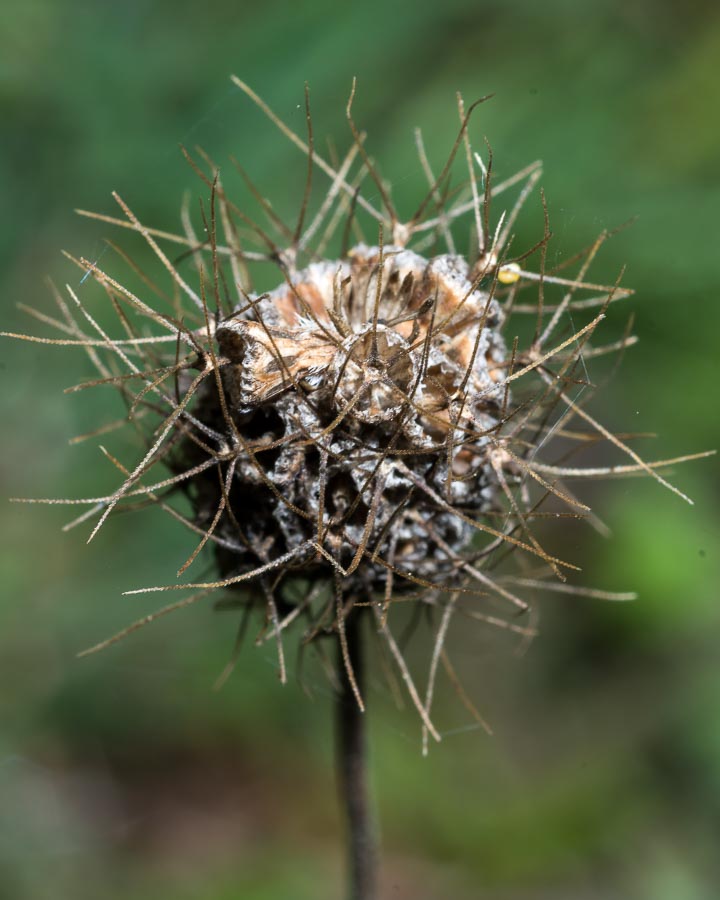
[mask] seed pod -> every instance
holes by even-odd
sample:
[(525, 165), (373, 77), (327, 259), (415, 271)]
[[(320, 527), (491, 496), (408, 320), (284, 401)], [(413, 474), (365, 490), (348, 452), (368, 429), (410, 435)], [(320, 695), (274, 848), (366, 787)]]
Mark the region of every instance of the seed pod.
[[(355, 141), (341, 165), (332, 167), (314, 149), (291, 132), (241, 81), (234, 80), (309, 156), (308, 179), (296, 227), (275, 222), (282, 241), (270, 236), (227, 197), (216, 168), (191, 162), (211, 194), (201, 213), (207, 240), (200, 243), (186, 211), (184, 235), (169, 236), (146, 227), (118, 196), (126, 220), (96, 217), (128, 226), (143, 236), (168, 274), (179, 301), (167, 312), (166, 293), (145, 277), (146, 296), (137, 296), (93, 262), (76, 260), (81, 269), (103, 287), (123, 330), (109, 336), (86, 310), (79, 292), (68, 288), (71, 307), (58, 295), (63, 337), (47, 341), (84, 346), (99, 372), (99, 382), (116, 384), (147, 441), (147, 452), (131, 466), (114, 459), (124, 478), (113, 494), (83, 501), (98, 518), (93, 535), (120, 505), (148, 499), (181, 520), (201, 539), (179, 572), (182, 577), (204, 547), (213, 547), (219, 578), (140, 590), (196, 589), (200, 592), (164, 608), (128, 630), (219, 589), (241, 589), (240, 602), (265, 609), (268, 625), (261, 636), (277, 640), (281, 675), (285, 676), (282, 636), (296, 620), (306, 618), (302, 640), (337, 634), (357, 701), (362, 705), (345, 642), (346, 621), (369, 614), (400, 669), (427, 731), (438, 737), (429, 715), (437, 664), (452, 615), (463, 614), (528, 637), (533, 627), (498, 613), (498, 603), (523, 613), (529, 605), (513, 583), (573, 591), (564, 581), (574, 566), (545, 551), (532, 526), (547, 505), (551, 516), (588, 517), (589, 510), (565, 484), (575, 477), (634, 472), (649, 474), (679, 494), (660, 474), (586, 411), (585, 359), (632, 344), (631, 336), (603, 348), (590, 342), (609, 304), (630, 294), (625, 288), (587, 282), (587, 269), (608, 234), (579, 256), (577, 275), (545, 269), (549, 224), (534, 248), (511, 255), (513, 223), (541, 175), (537, 163), (497, 184), (471, 147), (462, 103), (460, 132), (439, 178), (433, 178), (420, 141), (420, 161), (428, 176), (429, 190), (412, 217), (401, 220), (347, 110)], [(442, 611), (425, 701), (421, 700), (390, 628), (393, 599), (409, 600)], [(629, 464), (592, 470), (547, 461), (556, 437), (586, 445), (588, 435), (608, 442), (631, 460)], [(466, 188), (442, 203), (458, 150), (463, 146), (468, 167)], [(536, 324), (535, 337), (525, 349), (507, 335), (515, 317), (529, 313)], [(326, 253), (343, 218), (346, 234), (362, 229), (356, 211), (363, 214), (365, 232), (351, 250)], [(523, 579), (496, 575), (495, 565), (509, 550), (526, 561)], [(309, 225), (312, 168), (319, 167), (331, 179)], [(253, 288), (252, 269), (274, 263), (276, 280), (267, 294)], [(474, 232), (474, 252), (467, 258), (457, 252), (453, 234), (463, 226)], [(353, 185), (369, 174), (384, 204), (379, 209)], [(516, 190), (516, 199), (491, 230), (494, 202)], [(160, 240), (187, 246), (184, 260), (173, 264)], [(191, 517), (172, 507), (170, 495), (181, 492), (190, 500)], [(568, 334), (559, 329), (589, 311), (591, 318)], [(158, 462), (171, 470), (157, 477)], [(627, 598), (594, 590), (594, 596)]]
[[(429, 521), (442, 540), (459, 552), (474, 534), (472, 527), (452, 512), (439, 510), (432, 494), (444, 495), (449, 505), (461, 505), (466, 516), (491, 507), (498, 487), (487, 458), (503, 398), (501, 365), (507, 354), (498, 327), (502, 318), (498, 302), (468, 281), (468, 264), (461, 257), (445, 255), (429, 260), (399, 247), (373, 248), (361, 245), (350, 251), (349, 259), (310, 265), (264, 297), (251, 296), (244, 312), (235, 311), (217, 326), (216, 339), (223, 358), (222, 381), (230, 413), (239, 431), (259, 432), (272, 451), (272, 465), (261, 452), (262, 475), (248, 459), (239, 459), (237, 477), (245, 483), (241, 501), (257, 511), (252, 524), (255, 539), (280, 556), (304, 544), (307, 565), (320, 571), (336, 569), (342, 576), (344, 589), (364, 594), (384, 591), (391, 565), (423, 578), (452, 577), (453, 563), (422, 524)], [(224, 520), (224, 530), (232, 531), (233, 520), (246, 518), (231, 497), (232, 515)], [(208, 508), (217, 508), (222, 496), (215, 480), (216, 496)], [(251, 566), (257, 560), (249, 546), (244, 562)], [(331, 546), (332, 561), (317, 549)], [(269, 498), (266, 478), (278, 491)], [(236, 555), (226, 565), (238, 565)]]

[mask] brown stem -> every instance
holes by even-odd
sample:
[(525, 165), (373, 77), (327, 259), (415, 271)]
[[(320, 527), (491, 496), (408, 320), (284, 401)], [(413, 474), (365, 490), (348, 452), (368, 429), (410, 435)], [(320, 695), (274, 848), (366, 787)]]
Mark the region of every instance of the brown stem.
[[(342, 653), (339, 653), (339, 671), (342, 689), (338, 696), (336, 711), (336, 752), (339, 794), (346, 821), (348, 848), (349, 880), (349, 900), (377, 900), (377, 851), (375, 827), (369, 796), (367, 761), (366, 715), (360, 708), (350, 683)], [(346, 619), (347, 650), (357, 686), (365, 701), (362, 647), (358, 612), (357, 610)]]

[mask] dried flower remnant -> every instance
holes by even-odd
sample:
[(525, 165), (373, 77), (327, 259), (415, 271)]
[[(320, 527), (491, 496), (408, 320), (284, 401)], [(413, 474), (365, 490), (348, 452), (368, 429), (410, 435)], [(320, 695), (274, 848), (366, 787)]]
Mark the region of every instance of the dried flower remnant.
[[(183, 234), (148, 228), (116, 194), (124, 218), (81, 213), (141, 235), (170, 280), (170, 291), (112, 243), (141, 286), (135, 292), (95, 262), (69, 257), (83, 272), (78, 290), (54, 291), (60, 317), (28, 310), (61, 337), (10, 336), (85, 350), (99, 377), (68, 390), (114, 385), (128, 406), (128, 418), (99, 426), (98, 435), (133, 422), (145, 440), (146, 452), (129, 466), (101, 447), (123, 478), (111, 495), (82, 499), (29, 501), (87, 506), (67, 528), (95, 519), (91, 539), (115, 511), (156, 504), (197, 536), (195, 547), (177, 572), (179, 582), (130, 592), (193, 590), (85, 652), (101, 649), (156, 619), (226, 589), (236, 589), (217, 604), (264, 610), (265, 621), (256, 641), (276, 641), (280, 677), (286, 679), (284, 637), (291, 630), (319, 653), (337, 690), (338, 774), (348, 828), (351, 900), (377, 897), (377, 853), (367, 795), (364, 662), (360, 626), (366, 622), (397, 669), (422, 722), (424, 750), (441, 736), (430, 717), (440, 664), (467, 710), (485, 726), (453, 669), (445, 644), (453, 618), (462, 617), (516, 633), (525, 641), (534, 634), (527, 592), (554, 590), (620, 601), (634, 596), (572, 586), (565, 578), (576, 566), (545, 551), (535, 531), (537, 519), (568, 517), (603, 526), (568, 486), (573, 479), (646, 473), (685, 499), (657, 470), (705, 454), (647, 463), (630, 447), (631, 436), (616, 436), (586, 412), (591, 389), (585, 361), (632, 345), (633, 336), (598, 346), (591, 342), (608, 306), (631, 293), (624, 287), (592, 283), (587, 271), (608, 234), (553, 269), (545, 265), (551, 235), (546, 206), (542, 237), (528, 250), (514, 247), (514, 222), (542, 176), (539, 162), (496, 182), (491, 158), (473, 152), (467, 130), (472, 112), (458, 99), (461, 127), (443, 169), (434, 176), (419, 131), (415, 140), (428, 191), (412, 216), (402, 220), (352, 118), (353, 91), (346, 113), (353, 141), (344, 159), (329, 163), (315, 149), (307, 88), (307, 140), (295, 134), (242, 80), (234, 82), (306, 157), (305, 187), (297, 222), (287, 225), (236, 163), (267, 224), (261, 225), (226, 193), (217, 166), (201, 151), (187, 158), (209, 192), (197, 222), (183, 206)], [(400, 602), (436, 615), (437, 628), (422, 696), (395, 633)], [(578, 451), (599, 441), (608, 442), (627, 459), (609, 468), (568, 465), (569, 446)], [(90, 313), (85, 296), (89, 279), (99, 285), (119, 323), (112, 334)], [(205, 548), (213, 548), (214, 580), (188, 582), (186, 574)], [(535, 332), (525, 347), (514, 334), (515, 323), (529, 316)], [(321, 638), (336, 640), (338, 664), (329, 666)], [(312, 196), (317, 168), (329, 181), (317, 200)], [(270, 267), (275, 274), (265, 293), (256, 284)], [(455, 247), (460, 233), (474, 251), (465, 257)], [(517, 572), (500, 565), (509, 555)], [(495, 217), (498, 200), (507, 210)]]
[[(429, 716), (439, 661), (457, 684), (444, 644), (452, 616), (464, 616), (529, 637), (534, 628), (514, 615), (529, 608), (518, 587), (583, 592), (615, 600), (629, 597), (568, 586), (565, 574), (576, 566), (544, 550), (532, 526), (543, 515), (594, 519), (566, 484), (574, 478), (645, 472), (684, 498), (657, 470), (679, 460), (649, 463), (587, 413), (586, 359), (632, 345), (633, 337), (605, 346), (590, 343), (608, 305), (629, 295), (627, 288), (588, 281), (588, 268), (608, 234), (555, 270), (546, 268), (549, 222), (536, 245), (518, 253), (512, 242), (517, 216), (541, 177), (539, 162), (500, 182), (471, 146), (467, 126), (477, 103), (466, 111), (459, 99), (461, 128), (442, 171), (434, 177), (418, 132), (419, 161), (428, 178), (428, 192), (410, 219), (401, 219), (352, 118), (352, 96), (346, 113), (354, 140), (344, 159), (330, 164), (315, 149), (308, 102), (306, 141), (293, 132), (239, 78), (233, 81), (307, 157), (307, 174), (301, 210), (293, 227), (281, 221), (245, 173), (241, 172), (271, 226), (259, 225), (226, 194), (216, 166), (203, 154), (188, 158), (208, 189), (210, 201), (201, 206), (202, 239), (188, 209), (183, 209), (184, 234), (169, 234), (146, 227), (117, 195), (125, 219), (82, 213), (141, 234), (170, 278), (172, 297), (133, 263), (144, 293), (133, 292), (96, 263), (74, 258), (79, 268), (102, 287), (121, 324), (119, 335), (109, 335), (70, 286), (67, 301), (56, 293), (61, 318), (35, 314), (61, 331), (62, 338), (14, 337), (85, 348), (100, 377), (70, 390), (110, 383), (120, 390), (147, 441), (146, 453), (130, 466), (107, 454), (124, 477), (113, 494), (88, 499), (33, 501), (87, 505), (70, 526), (96, 518), (91, 538), (114, 511), (139, 501), (156, 503), (198, 536), (198, 544), (178, 572), (182, 582), (132, 591), (196, 590), (92, 649), (99, 649), (158, 617), (225, 588), (243, 588), (237, 603), (264, 609), (267, 619), (258, 640), (276, 640), (281, 678), (285, 679), (284, 632), (303, 620), (302, 642), (336, 634), (341, 649), (339, 670), (360, 709), (365, 703), (348, 634), (366, 616), (398, 667), (428, 736), (440, 737)], [(425, 696), (423, 700), (392, 631), (392, 602), (412, 601), (440, 613)], [(589, 470), (548, 461), (556, 437), (583, 446), (598, 440), (611, 442), (630, 462), (609, 468)], [(214, 547), (218, 579), (189, 583), (183, 575), (206, 546)], [(509, 323), (529, 313), (536, 324), (534, 338), (522, 350)], [(265, 294), (254, 287), (253, 269), (275, 265), (275, 286)], [(519, 562), (519, 575), (496, 574), (496, 561), (510, 550)], [(455, 238), (463, 225), (475, 244), (469, 259), (456, 251)], [(313, 175), (318, 168), (329, 181), (314, 208)], [(189, 518), (170, 504), (174, 494), (187, 496), (194, 514)], [(366, 177), (383, 203), (377, 208), (361, 190)], [(464, 182), (451, 190), (457, 164), (468, 166)], [(590, 320), (568, 332), (568, 312)], [(511, 196), (506, 212), (495, 219), (495, 202)]]
[[(372, 248), (361, 245), (351, 250), (348, 260), (311, 264), (254, 306), (258, 320), (233, 318), (217, 326), (216, 335), (221, 356), (229, 361), (222, 374), (230, 411), (269, 428), (263, 437), (276, 448), (274, 463), (260, 476), (249, 460), (241, 460), (237, 473), (253, 496), (252, 508), (267, 504), (264, 473), (281, 492), (256, 528), (259, 540), (270, 539), (282, 554), (304, 545), (307, 563), (321, 570), (332, 564), (342, 580), (342, 589), (364, 599), (385, 589), (392, 566), (424, 579), (451, 577), (454, 564), (425, 527), (426, 522), (456, 551), (465, 548), (474, 530), (454, 510), (461, 506), (465, 517), (491, 509), (495, 482), (489, 462), (490, 437), (498, 428), (502, 397), (500, 364), (506, 355), (496, 327), (501, 315), (497, 301), (470, 283), (465, 261), (444, 255), (430, 260), (398, 247)], [(333, 559), (318, 554), (315, 544), (328, 550)], [(415, 498), (417, 480), (424, 486)]]

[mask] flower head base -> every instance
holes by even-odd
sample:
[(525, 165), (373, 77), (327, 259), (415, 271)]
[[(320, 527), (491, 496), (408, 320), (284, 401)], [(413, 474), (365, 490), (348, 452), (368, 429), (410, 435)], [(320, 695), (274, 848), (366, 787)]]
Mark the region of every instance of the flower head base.
[[(121, 486), (107, 496), (67, 501), (89, 505), (74, 525), (97, 516), (93, 536), (118, 506), (140, 500), (159, 504), (200, 538), (178, 573), (181, 577), (206, 546), (214, 546), (219, 579), (141, 589), (149, 592), (193, 588), (200, 591), (136, 623), (132, 629), (221, 588), (243, 588), (242, 602), (264, 607), (268, 621), (260, 639), (276, 639), (281, 676), (286, 677), (282, 638), (293, 622), (305, 618), (304, 643), (322, 634), (338, 635), (348, 676), (361, 705), (345, 640), (347, 618), (371, 613), (429, 733), (439, 737), (430, 719), (434, 679), (452, 615), (464, 615), (528, 637), (533, 628), (497, 613), (498, 603), (520, 612), (529, 608), (515, 586), (570, 590), (563, 573), (576, 567), (545, 552), (532, 526), (544, 514), (582, 519), (589, 513), (565, 483), (574, 478), (633, 472), (650, 474), (678, 494), (655, 470), (670, 461), (650, 465), (585, 411), (590, 390), (585, 361), (634, 343), (632, 336), (606, 346), (591, 346), (591, 339), (608, 305), (631, 292), (586, 281), (588, 268), (608, 234), (555, 270), (546, 269), (549, 223), (535, 246), (510, 256), (515, 219), (541, 176), (538, 163), (495, 184), (491, 166), (472, 153), (462, 101), (460, 132), (439, 177), (433, 177), (420, 137), (417, 148), (430, 188), (411, 218), (402, 222), (347, 110), (354, 141), (343, 162), (333, 167), (314, 151), (309, 107), (307, 144), (288, 128), (243, 82), (234, 81), (308, 157), (304, 200), (294, 229), (282, 223), (252, 185), (278, 237), (253, 222), (225, 193), (217, 168), (205, 157), (209, 172), (191, 161), (210, 191), (209, 209), (200, 207), (205, 239), (199, 240), (188, 209), (183, 211), (184, 235), (170, 235), (147, 228), (117, 195), (126, 219), (92, 216), (139, 232), (169, 275), (173, 298), (141, 272), (148, 295), (139, 296), (93, 262), (73, 260), (102, 287), (119, 320), (121, 333), (110, 336), (92, 316), (78, 292), (68, 287), (71, 306), (58, 294), (60, 338), (17, 337), (85, 348), (101, 377), (75, 389), (110, 383), (121, 391), (147, 439), (146, 453), (132, 466), (110, 457), (123, 474)], [(421, 700), (390, 627), (391, 606), (396, 597), (441, 610), (425, 700)], [(583, 445), (606, 440), (630, 459), (625, 465), (590, 470), (547, 461), (556, 437)], [(504, 336), (515, 316), (530, 313), (537, 328), (528, 348)], [(452, 233), (469, 217), (477, 245), (470, 259), (458, 254)], [(256, 263), (276, 265), (277, 279), (269, 294), (255, 290), (251, 271)], [(308, 225), (313, 168), (320, 168), (331, 181)], [(524, 562), (523, 578), (494, 571), (499, 556), (512, 549)], [(445, 202), (459, 149), (467, 162), (467, 181)], [(360, 230), (355, 248), (326, 253), (342, 221), (346, 235)], [(491, 229), (491, 204), (515, 189), (516, 198)], [(368, 175), (384, 202), (379, 210), (359, 190)], [(187, 517), (168, 502), (179, 491), (189, 498), (193, 513)], [(586, 324), (559, 333), (569, 313), (586, 317)], [(176, 263), (160, 245), (160, 240), (187, 250)], [(155, 476), (158, 462), (170, 468), (171, 475)], [(146, 419), (159, 416), (159, 425), (149, 433)], [(593, 595), (625, 600), (626, 596), (594, 591)], [(287, 588), (300, 582), (303, 596)]]
[[(302, 544), (320, 569), (333, 565), (343, 577), (344, 586), (365, 594), (386, 588), (390, 567), (399, 567), (419, 577), (451, 576), (453, 565), (424, 526), (428, 525), (451, 547), (460, 551), (475, 532), (452, 511), (439, 511), (433, 493), (470, 514), (490, 509), (498, 485), (488, 461), (492, 435), (498, 431), (504, 395), (502, 366), (507, 354), (498, 329), (502, 316), (498, 301), (468, 280), (468, 265), (462, 257), (445, 255), (428, 260), (400, 247), (372, 248), (360, 244), (344, 260), (312, 264), (266, 296), (254, 297), (217, 325), (216, 337), (223, 361), (222, 376), (230, 414), (236, 417), (238, 428), (260, 429), (273, 458), (256, 453), (264, 468), (262, 476), (248, 459), (240, 461), (237, 475), (258, 498), (250, 506), (267, 511), (252, 525), (257, 539), (269, 541), (282, 554)], [(279, 492), (269, 499), (266, 478)], [(418, 492), (413, 475), (424, 482), (426, 490)], [(331, 548), (331, 562), (318, 549)]]

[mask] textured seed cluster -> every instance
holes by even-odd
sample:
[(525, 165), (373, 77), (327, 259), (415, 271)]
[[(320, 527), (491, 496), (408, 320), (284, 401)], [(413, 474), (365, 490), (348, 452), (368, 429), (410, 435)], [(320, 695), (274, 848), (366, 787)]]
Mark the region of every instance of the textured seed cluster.
[[(498, 486), (486, 458), (508, 392), (503, 383), (506, 349), (498, 330), (502, 317), (498, 302), (471, 282), (466, 260), (446, 254), (429, 259), (399, 247), (356, 246), (344, 259), (312, 264), (266, 295), (255, 296), (217, 326), (216, 337), (228, 407), (238, 431), (254, 449), (237, 463), (231, 497), (234, 516), (246, 523), (271, 558), (323, 536), (327, 554), (345, 571), (355, 561), (353, 580), (358, 588), (381, 589), (391, 564), (420, 578), (450, 575), (447, 548), (462, 550), (474, 531), (454, 510), (477, 514), (492, 506)], [(218, 506), (217, 479), (205, 483), (207, 515)], [(307, 553), (322, 568), (338, 568), (311, 544)], [(243, 565), (243, 559), (225, 557), (225, 570)], [(213, 391), (205, 392), (212, 406)]]
[[(119, 391), (144, 447), (135, 459), (105, 451), (121, 474), (119, 484), (103, 497), (34, 500), (87, 507), (68, 527), (94, 520), (91, 539), (116, 511), (155, 504), (189, 529), (191, 550), (174, 580), (130, 592), (194, 591), (93, 647), (99, 649), (158, 617), (228, 588), (234, 593), (221, 602), (265, 611), (257, 641), (276, 641), (280, 678), (287, 677), (283, 639), (299, 622), (302, 647), (322, 635), (338, 638), (344, 672), (359, 705), (363, 702), (353, 671), (347, 633), (369, 618), (393, 659), (428, 732), (438, 737), (429, 715), (440, 658), (457, 688), (444, 644), (453, 616), (484, 622), (526, 640), (534, 634), (533, 622), (514, 618), (529, 609), (526, 592), (557, 589), (609, 599), (628, 599), (629, 595), (572, 586), (566, 576), (578, 567), (545, 549), (541, 518), (597, 521), (574, 491), (572, 480), (643, 472), (687, 500), (657, 469), (678, 460), (647, 464), (629, 444), (596, 420), (590, 412), (592, 359), (632, 345), (632, 335), (597, 346), (594, 335), (610, 304), (632, 292), (588, 280), (588, 269), (609, 233), (577, 252), (548, 255), (552, 232), (543, 196), (539, 238), (529, 247), (514, 235), (518, 217), (540, 183), (541, 164), (496, 176), (497, 166), (472, 150), (468, 123), (480, 100), (466, 109), (459, 98), (460, 127), (436, 176), (418, 135), (419, 170), (428, 179), (413, 213), (401, 215), (352, 118), (352, 98), (346, 112), (353, 140), (343, 159), (328, 161), (317, 151), (306, 92), (307, 142), (297, 135), (240, 79), (232, 80), (305, 155), (302, 197), (295, 222), (282, 222), (260, 190), (242, 173), (265, 216), (261, 224), (227, 193), (216, 165), (202, 151), (187, 160), (205, 185), (196, 218), (186, 208), (181, 235), (151, 228), (115, 193), (123, 218), (85, 214), (132, 231), (152, 251), (158, 271), (146, 271), (121, 249), (121, 264), (129, 263), (136, 294), (113, 269), (83, 258), (74, 260), (83, 274), (78, 287), (56, 295), (58, 318), (31, 311), (56, 336), (10, 335), (23, 340), (74, 346), (86, 352), (98, 375), (72, 389), (112, 385)], [(439, 615), (425, 701), (415, 687), (394, 629), (404, 619), (394, 600), (417, 602), (413, 609)], [(601, 443), (621, 454), (620, 465), (586, 467), (581, 453)], [(118, 315), (114, 328), (99, 324), (90, 288)], [(97, 423), (103, 435), (123, 422)], [(198, 575), (201, 559), (212, 564)], [(511, 551), (518, 563), (504, 565)]]

